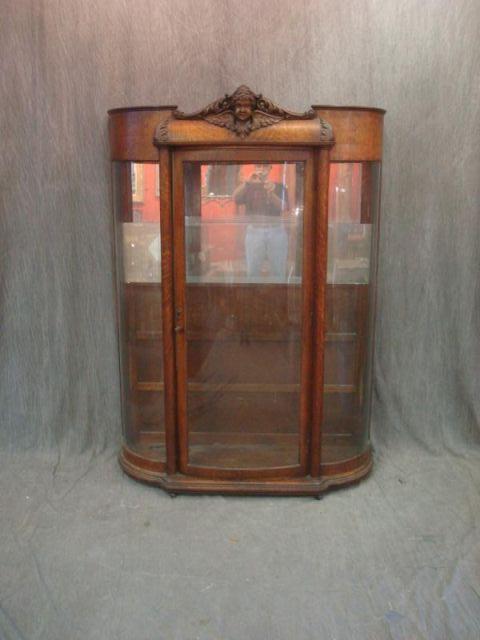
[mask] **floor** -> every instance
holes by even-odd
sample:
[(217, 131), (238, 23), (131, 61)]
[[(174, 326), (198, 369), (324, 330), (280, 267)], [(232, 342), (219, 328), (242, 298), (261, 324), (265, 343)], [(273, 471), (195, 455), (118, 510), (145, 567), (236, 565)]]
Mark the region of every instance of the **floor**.
[(306, 640), (478, 640), (480, 636), (480, 458), (435, 457), (422, 450), (377, 450), (374, 471), (368, 479), (353, 488), (335, 491), (320, 501), (309, 498), (170, 497), (159, 490), (134, 482), (120, 471), (113, 450), (100, 455), (54, 459), (46, 454), (0, 455), (0, 640)]

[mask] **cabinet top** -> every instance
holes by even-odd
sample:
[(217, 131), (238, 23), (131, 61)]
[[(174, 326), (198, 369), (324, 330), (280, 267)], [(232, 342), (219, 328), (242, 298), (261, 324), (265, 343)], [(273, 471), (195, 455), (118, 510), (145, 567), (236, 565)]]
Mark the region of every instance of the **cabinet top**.
[[(174, 111), (178, 109), (178, 105), (158, 105), (154, 106), (138, 106), (113, 108), (107, 111), (108, 115), (112, 115), (117, 113), (121, 113), (141, 111)], [(382, 114), (386, 113), (385, 109), (376, 107), (356, 106), (334, 105), (312, 105), (311, 108), (315, 110), (327, 110), (350, 111), (363, 111), (374, 112)]]
[(295, 112), (282, 108), (261, 94), (257, 94), (243, 84), (232, 95), (227, 94), (197, 111), (186, 113), (177, 109), (175, 105), (134, 107), (109, 110), (111, 155), (113, 160), (156, 161), (159, 147), (204, 146), (318, 146), (331, 148), (332, 161), (381, 160), (383, 117), (385, 110), (376, 108), (324, 106), (316, 105), (303, 112)]

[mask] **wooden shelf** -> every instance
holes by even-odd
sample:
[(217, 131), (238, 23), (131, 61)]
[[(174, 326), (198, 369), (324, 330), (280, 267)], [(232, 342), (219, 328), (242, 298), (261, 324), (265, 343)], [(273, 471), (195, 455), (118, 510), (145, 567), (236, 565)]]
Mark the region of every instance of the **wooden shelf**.
[[(282, 465), (291, 467), (299, 463), (299, 433), (286, 434), (226, 432), (189, 432), (189, 463), (194, 466), (230, 469), (260, 469)], [(362, 453), (364, 447), (360, 438), (350, 434), (327, 434), (322, 437), (322, 459), (326, 464), (348, 460)], [(165, 461), (164, 432), (142, 432), (136, 445), (129, 445), (133, 451), (152, 460)]]
[[(271, 342), (284, 341), (289, 343), (300, 342), (300, 336), (296, 336), (294, 341), (291, 336), (283, 335), (265, 335), (257, 334), (253, 336), (239, 332), (230, 334), (227, 336), (220, 336), (217, 334), (209, 336), (204, 334), (187, 334), (187, 341), (192, 342), (203, 341), (207, 342), (220, 341), (241, 341), (246, 339), (252, 342), (258, 341), (261, 342)], [(158, 341), (162, 339), (162, 331), (135, 331), (133, 335), (133, 341)], [(354, 341), (359, 338), (356, 333), (327, 333), (325, 337), (326, 342), (345, 342)]]
[[(205, 383), (189, 382), (187, 385), (187, 391), (194, 392), (212, 392), (239, 393), (300, 393), (300, 384), (276, 384), (254, 383)], [(164, 391), (164, 382), (155, 382), (145, 381), (135, 383), (135, 390), (139, 391), (156, 392)], [(324, 393), (355, 393), (358, 389), (353, 385), (324, 385)]]

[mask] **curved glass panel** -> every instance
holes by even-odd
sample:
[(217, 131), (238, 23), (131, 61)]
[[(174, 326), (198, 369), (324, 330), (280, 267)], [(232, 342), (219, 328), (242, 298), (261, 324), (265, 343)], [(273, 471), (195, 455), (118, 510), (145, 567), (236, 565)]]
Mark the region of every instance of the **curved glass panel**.
[(187, 418), (189, 463), (196, 466), (229, 469), (265, 468), (299, 465), (300, 401), (302, 342), (302, 275), (304, 162), (284, 162), (257, 164), (184, 162), (185, 263), (186, 271), (185, 299), (187, 380)]
[(125, 442), (129, 448), (146, 458), (165, 461), (164, 400), (162, 330), (160, 211), (158, 165), (152, 163), (113, 162), (116, 257), (119, 311), (123, 425)]
[(332, 163), (330, 168), (328, 236), (328, 257), (326, 303), (326, 334), (324, 370), (324, 401), (322, 435), (322, 463), (339, 462), (361, 454), (368, 447), (371, 397), (371, 360), (376, 261), (376, 233), (379, 203), (380, 175), (380, 163), (376, 162)]

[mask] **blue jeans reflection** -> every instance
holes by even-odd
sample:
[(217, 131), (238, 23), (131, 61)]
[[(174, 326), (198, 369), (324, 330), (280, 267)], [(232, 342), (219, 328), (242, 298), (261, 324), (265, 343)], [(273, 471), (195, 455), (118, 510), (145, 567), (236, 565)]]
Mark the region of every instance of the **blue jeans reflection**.
[(257, 225), (251, 224), (247, 226), (245, 240), (245, 244), (247, 268), (247, 275), (251, 277), (261, 276), (263, 265), (266, 259), (269, 264), (269, 275), (279, 279), (285, 279), (287, 267), (288, 243), (288, 239), (286, 231), (284, 227), (280, 222), (276, 224), (271, 224)]

